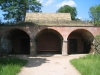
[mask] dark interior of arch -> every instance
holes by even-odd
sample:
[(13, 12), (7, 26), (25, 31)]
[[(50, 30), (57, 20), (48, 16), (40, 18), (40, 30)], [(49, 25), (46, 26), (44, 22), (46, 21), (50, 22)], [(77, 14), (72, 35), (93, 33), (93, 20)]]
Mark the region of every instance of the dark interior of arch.
[(68, 36), (68, 54), (76, 54), (89, 53), (91, 48), (91, 45), (94, 39), (94, 37), (89, 31), (82, 29), (78, 29), (74, 31)]
[(36, 45), (37, 53), (50, 53), (57, 54), (55, 53), (60, 54), (61, 53), (62, 45), (62, 38), (60, 34), (56, 31), (51, 29), (45, 29), (41, 31), (36, 38)]
[[(8, 52), (11, 54), (30, 54), (30, 38), (28, 34), (22, 30), (18, 29), (12, 29), (10, 30), (6, 33), (5, 33), (4, 37), (3, 35), (4, 40), (12, 42), (11, 43), (11, 47), (12, 49)], [(9, 48), (8, 47), (8, 49), (9, 49)]]

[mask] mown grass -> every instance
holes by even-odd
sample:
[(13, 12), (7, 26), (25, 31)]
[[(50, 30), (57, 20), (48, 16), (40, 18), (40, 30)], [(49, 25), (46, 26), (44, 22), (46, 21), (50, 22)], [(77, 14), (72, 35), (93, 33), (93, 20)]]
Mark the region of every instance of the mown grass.
[(95, 55), (90, 54), (88, 55), (87, 56), (76, 59), (74, 59), (70, 60), (71, 64), (82, 74), (80, 75), (100, 75), (100, 55), (98, 54), (93, 54)]
[(14, 57), (3, 57), (1, 58), (0, 59), (0, 75), (16, 75), (20, 70), (28, 61), (26, 60), (21, 59)]

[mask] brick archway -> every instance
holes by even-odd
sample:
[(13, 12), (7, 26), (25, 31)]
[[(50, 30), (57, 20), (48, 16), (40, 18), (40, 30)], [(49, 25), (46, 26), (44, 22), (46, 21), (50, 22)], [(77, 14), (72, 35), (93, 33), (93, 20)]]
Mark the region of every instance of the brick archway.
[(24, 31), (20, 29), (17, 28), (11, 29), (7, 31), (6, 30), (6, 34), (5, 32), (1, 39), (2, 44), (0, 45), (2, 45), (2, 49), (5, 50), (9, 50), (7, 51), (11, 54), (30, 54), (30, 38), (28, 34)]
[(94, 39), (94, 37), (92, 33), (87, 30), (83, 29), (77, 29), (73, 31), (72, 31), (68, 37), (68, 54), (76, 54), (85, 53), (89, 53), (90, 51), (90, 47)]
[(36, 47), (37, 53), (61, 53), (62, 51), (62, 40), (63, 40), (61, 35), (56, 31), (52, 29), (45, 29), (41, 31), (37, 34), (36, 39)]

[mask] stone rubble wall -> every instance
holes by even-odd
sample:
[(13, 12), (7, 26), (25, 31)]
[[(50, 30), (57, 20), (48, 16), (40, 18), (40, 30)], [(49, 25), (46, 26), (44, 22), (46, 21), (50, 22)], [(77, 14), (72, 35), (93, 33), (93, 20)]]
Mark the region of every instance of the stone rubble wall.
[(56, 20), (60, 20), (71, 21), (71, 18), (70, 13), (26, 13), (26, 16), (25, 21), (32, 21), (37, 20), (41, 21), (45, 20), (49, 21), (53, 20), (51, 21)]
[(95, 53), (99, 53), (100, 55), (100, 38), (95, 38), (94, 45)]
[(10, 52), (11, 52), (12, 48), (12, 46), (11, 41), (2, 37), (1, 40), (1, 46), (2, 54), (4, 54), (4, 55)]

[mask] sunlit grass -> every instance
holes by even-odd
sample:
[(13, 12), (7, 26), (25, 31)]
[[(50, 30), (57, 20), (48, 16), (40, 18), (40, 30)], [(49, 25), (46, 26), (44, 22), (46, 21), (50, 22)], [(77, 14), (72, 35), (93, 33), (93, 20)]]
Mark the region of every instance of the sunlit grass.
[(16, 75), (20, 70), (27, 62), (27, 60), (20, 59), (15, 57), (2, 57), (4, 58), (0, 58), (0, 75)]
[(93, 54), (95, 55), (90, 54), (88, 55), (87, 56), (76, 59), (73, 59), (70, 61), (73, 66), (75, 66), (75, 67), (81, 74), (82, 75), (100, 75), (100, 55), (98, 54)]

